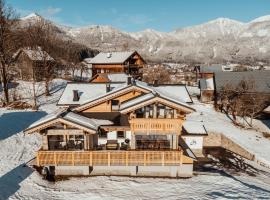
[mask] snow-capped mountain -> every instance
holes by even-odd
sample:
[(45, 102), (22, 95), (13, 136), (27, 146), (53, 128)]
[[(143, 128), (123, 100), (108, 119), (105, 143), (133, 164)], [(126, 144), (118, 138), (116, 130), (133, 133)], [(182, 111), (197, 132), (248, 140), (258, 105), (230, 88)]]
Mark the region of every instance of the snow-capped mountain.
[[(68, 27), (54, 24), (62, 31), (64, 35), (79, 43), (83, 44), (91, 48), (97, 49), (101, 51), (112, 51), (134, 49), (138, 50), (143, 56), (150, 60), (155, 61), (184, 62), (196, 62), (211, 63), (232, 61), (236, 62), (263, 61), (268, 61), (270, 56), (270, 15), (257, 18), (247, 23), (244, 23), (226, 18), (219, 18), (199, 25), (178, 29), (174, 31), (166, 33), (148, 29), (138, 32), (125, 32), (109, 26), (104, 26), (94, 25), (85, 27), (77, 28)], [(35, 13), (20, 19), (23, 21), (33, 21), (41, 17)]]

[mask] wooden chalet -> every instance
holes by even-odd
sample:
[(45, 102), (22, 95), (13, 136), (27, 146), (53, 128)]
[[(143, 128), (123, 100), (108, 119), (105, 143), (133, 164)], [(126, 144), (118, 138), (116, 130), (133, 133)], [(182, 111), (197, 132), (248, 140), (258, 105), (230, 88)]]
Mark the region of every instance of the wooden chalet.
[[(144, 176), (157, 176), (188, 177), (192, 176), (193, 166), (193, 160), (196, 158), (192, 151), (185, 142), (185, 138), (182, 138), (182, 127), (186, 115), (195, 111), (191, 106), (192, 101), (185, 86), (181, 85), (149, 85), (143, 82), (137, 81), (128, 81), (126, 84), (119, 85), (108, 91), (103, 84), (88, 84), (87, 90), (78, 83), (79, 84), (70, 84), (63, 94), (59, 101), (61, 105), (69, 107), (47, 116), (33, 124), (23, 132), (30, 134), (37, 132), (42, 135), (43, 140), (42, 145), (36, 156), (36, 165), (42, 167), (48, 171), (57, 175), (121, 175)], [(97, 86), (105, 90), (102, 94), (85, 94), (87, 91), (91, 93)], [(77, 92), (73, 93), (73, 88), (77, 88)], [(79, 95), (83, 89), (82, 95)], [(187, 137), (187, 131), (184, 136)]]
[(95, 57), (88, 61), (88, 63), (92, 64), (92, 76), (95, 76), (96, 74), (103, 73), (124, 73), (132, 76), (135, 78), (142, 78), (142, 69), (145, 63), (146, 63), (139, 53), (136, 51), (131, 51), (127, 52), (108, 52), (106, 53), (102, 52), (95, 56)]
[(40, 81), (44, 79), (45, 70), (49, 68), (51, 66), (52, 68), (55, 64), (55, 61), (47, 52), (42, 50), (41, 48), (35, 49), (26, 48), (22, 48), (17, 51), (13, 57), (13, 58), (15, 62), (15, 66), (17, 70), (19, 73), (19, 77), (23, 80), (30, 80), (35, 79), (36, 81)]

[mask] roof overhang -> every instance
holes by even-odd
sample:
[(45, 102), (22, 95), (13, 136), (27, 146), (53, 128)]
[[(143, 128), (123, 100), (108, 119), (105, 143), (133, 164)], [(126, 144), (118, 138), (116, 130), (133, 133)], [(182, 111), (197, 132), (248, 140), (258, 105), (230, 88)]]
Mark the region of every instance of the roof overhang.
[(145, 101), (137, 104), (130, 107), (128, 107), (122, 110), (119, 111), (124, 114), (125, 114), (133, 111), (145, 106), (155, 103), (161, 103), (163, 104), (174, 108), (185, 112), (186, 113), (190, 113), (196, 111), (193, 108), (189, 107), (185, 106), (187, 105), (181, 105), (183, 104), (173, 102), (167, 99), (163, 98), (159, 96), (155, 96), (155, 97)]
[(86, 103), (74, 108), (73, 111), (75, 111), (79, 112), (97, 105), (101, 103), (103, 103), (109, 100), (125, 94), (135, 90), (136, 91), (140, 91), (146, 93), (151, 91), (144, 88), (142, 88), (136, 85), (128, 85), (117, 91), (113, 91), (106, 94), (96, 99)]
[(69, 125), (74, 127), (85, 131), (89, 133), (94, 134), (96, 133), (96, 131), (95, 129), (91, 129), (82, 125), (60, 117), (59, 118), (53, 119), (40, 124), (29, 128), (25, 130), (24, 131), (25, 134), (29, 134), (41, 131), (54, 125), (58, 123), (62, 123), (66, 125)]

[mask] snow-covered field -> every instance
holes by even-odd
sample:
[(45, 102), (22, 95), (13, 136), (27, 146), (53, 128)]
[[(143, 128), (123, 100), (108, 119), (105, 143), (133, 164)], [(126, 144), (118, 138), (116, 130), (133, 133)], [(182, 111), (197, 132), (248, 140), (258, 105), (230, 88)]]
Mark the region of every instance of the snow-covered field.
[[(39, 112), (0, 109), (0, 200), (9, 199), (270, 199), (270, 173), (261, 171), (254, 177), (246, 174), (236, 174), (222, 171), (218, 172), (209, 172), (202, 174), (200, 173), (189, 179), (138, 178), (124, 177), (101, 177), (71, 178), (68, 180), (52, 183), (45, 181), (35, 170), (23, 165), (33, 158), (40, 145), (39, 135), (35, 134), (31, 135), (25, 135), (21, 132), (32, 123), (47, 114), (55, 110), (57, 101), (62, 92), (62, 88), (63, 82), (59, 80), (55, 82), (55, 87), (53, 95), (49, 97), (42, 96), (39, 98), (40, 108)], [(261, 134), (253, 130), (246, 130), (240, 129), (232, 125), (228, 119), (223, 114), (215, 112), (210, 105), (201, 104), (196, 101), (194, 106), (199, 112), (188, 117), (189, 120), (198, 120), (203, 121), (209, 130), (215, 132), (221, 132), (237, 141), (256, 155), (256, 157), (270, 162), (269, 149), (270, 151), (270, 140), (263, 138)]]

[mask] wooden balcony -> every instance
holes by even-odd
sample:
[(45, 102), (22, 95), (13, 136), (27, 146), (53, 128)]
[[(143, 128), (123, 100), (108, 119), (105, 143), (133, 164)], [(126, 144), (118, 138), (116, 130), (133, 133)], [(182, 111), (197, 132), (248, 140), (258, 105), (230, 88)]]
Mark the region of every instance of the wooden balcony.
[(193, 163), (192, 159), (186, 156), (184, 156), (182, 151), (38, 151), (36, 159), (37, 163), (36, 162), (37, 166), (55, 166), (59, 165), (63, 166), (154, 166), (178, 166), (184, 163)]
[(183, 120), (181, 119), (151, 119), (141, 118), (138, 118), (130, 120), (130, 123), (131, 131), (135, 133), (156, 134), (179, 134), (181, 133)]

